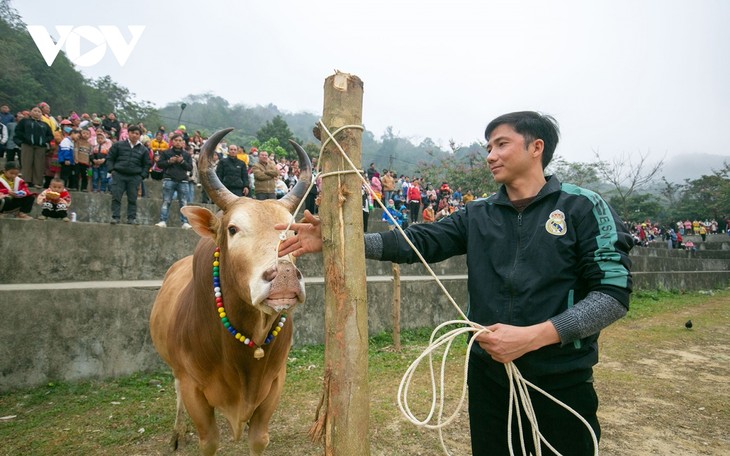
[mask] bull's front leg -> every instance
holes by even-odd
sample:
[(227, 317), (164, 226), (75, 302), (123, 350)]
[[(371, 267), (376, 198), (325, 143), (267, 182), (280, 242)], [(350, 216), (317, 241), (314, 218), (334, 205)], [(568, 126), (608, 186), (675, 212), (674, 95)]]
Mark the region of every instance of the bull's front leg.
[(269, 434), (269, 422), (278, 405), (283, 388), (286, 373), (284, 369), (280, 375), (272, 383), (270, 391), (266, 398), (254, 412), (249, 422), (248, 439), (250, 454), (252, 456), (261, 456), (269, 444), (270, 439)]
[(186, 409), (197, 430), (199, 441), (199, 447), (201, 455), (208, 456), (213, 456), (217, 451), (219, 444), (219, 429), (215, 419), (214, 408), (208, 402), (202, 390), (197, 387), (193, 381), (181, 379), (179, 383), (182, 399)]

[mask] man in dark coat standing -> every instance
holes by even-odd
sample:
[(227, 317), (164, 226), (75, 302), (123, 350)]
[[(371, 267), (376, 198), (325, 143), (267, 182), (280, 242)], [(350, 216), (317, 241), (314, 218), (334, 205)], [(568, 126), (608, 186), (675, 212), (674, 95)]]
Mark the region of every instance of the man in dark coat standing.
[(136, 204), (137, 198), (137, 190), (142, 180), (147, 174), (151, 165), (149, 150), (140, 142), (141, 130), (139, 126), (133, 125), (128, 128), (128, 140), (116, 142), (112, 146), (109, 151), (107, 162), (109, 170), (112, 174), (112, 182), (111, 186), (112, 196), (112, 217), (111, 224), (118, 224), (120, 220), (121, 201), (123, 194), (127, 193), (127, 223), (137, 225), (137, 208)]
[(216, 173), (222, 184), (229, 190), (236, 195), (241, 196), (248, 196), (249, 192), (249, 186), (248, 169), (245, 162), (237, 157), (239, 150), (238, 146), (231, 144), (228, 148), (228, 157), (221, 159), (216, 169)]

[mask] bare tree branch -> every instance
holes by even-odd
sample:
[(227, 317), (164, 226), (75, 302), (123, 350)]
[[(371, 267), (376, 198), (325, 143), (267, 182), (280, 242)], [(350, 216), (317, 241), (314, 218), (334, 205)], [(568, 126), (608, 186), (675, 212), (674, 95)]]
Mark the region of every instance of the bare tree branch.
[(650, 152), (639, 152), (638, 155), (622, 154), (608, 161), (602, 160), (598, 149), (594, 149), (593, 152), (597, 160), (596, 167), (598, 174), (612, 186), (618, 197), (624, 205), (629, 197), (638, 190), (654, 180), (663, 167), (666, 156), (652, 166), (648, 160)]

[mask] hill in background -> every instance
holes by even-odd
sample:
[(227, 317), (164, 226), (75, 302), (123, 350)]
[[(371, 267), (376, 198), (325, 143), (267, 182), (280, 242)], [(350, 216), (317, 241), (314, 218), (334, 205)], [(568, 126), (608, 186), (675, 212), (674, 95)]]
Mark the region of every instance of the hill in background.
[(709, 175), (713, 174), (713, 170), (719, 170), (723, 168), (725, 162), (730, 163), (730, 156), (702, 153), (695, 154), (683, 154), (670, 157), (666, 159), (661, 175), (665, 176), (668, 181), (679, 184), (683, 184), (686, 179), (694, 180), (699, 178), (704, 175)]

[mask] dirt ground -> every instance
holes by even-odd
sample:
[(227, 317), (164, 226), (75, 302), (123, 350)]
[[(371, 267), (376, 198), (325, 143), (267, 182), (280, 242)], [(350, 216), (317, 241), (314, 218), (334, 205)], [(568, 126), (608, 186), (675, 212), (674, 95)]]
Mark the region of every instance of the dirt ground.
[[(705, 455), (723, 456), (730, 455), (730, 322), (730, 295), (724, 294), (701, 304), (636, 320), (625, 319), (605, 330), (601, 337), (601, 360), (595, 371), (596, 388), (601, 402), (599, 412), (602, 428), (600, 454), (604, 456)], [(436, 432), (420, 430), (404, 420), (394, 404), (393, 387), (397, 388), (398, 378), (371, 382), (371, 455), (442, 455)], [(272, 442), (266, 454), (277, 455), (322, 455), (322, 448), (309, 442), (306, 435), (318, 397), (296, 397), (284, 395), (280, 408), (272, 422)], [(467, 419), (464, 412), (456, 423), (445, 432), (447, 445), (452, 455), (470, 455)], [(219, 455), (239, 454), (240, 450), (246, 451), (246, 443), (231, 443), (225, 430)], [(161, 454), (152, 448), (161, 442), (147, 442), (140, 454)], [(179, 454), (196, 454), (195, 436)], [(693, 329), (685, 329), (685, 322), (691, 318), (693, 322)]]
[[(603, 432), (601, 443), (601, 454), (607, 456), (634, 455), (730, 455), (730, 299), (726, 296), (698, 306), (654, 316), (648, 319), (635, 321), (623, 321), (607, 329), (601, 336), (601, 360), (596, 370), (596, 386), (601, 402), (599, 410)], [(693, 323), (692, 329), (686, 329), (684, 324), (691, 319)]]

